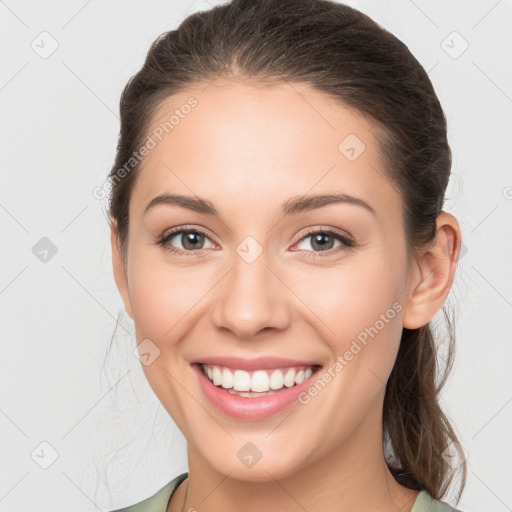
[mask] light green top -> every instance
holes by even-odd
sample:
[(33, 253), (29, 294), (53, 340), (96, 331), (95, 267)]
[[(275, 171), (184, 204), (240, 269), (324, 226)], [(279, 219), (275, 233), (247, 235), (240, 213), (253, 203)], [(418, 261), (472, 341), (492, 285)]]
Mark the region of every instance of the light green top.
[[(186, 479), (189, 473), (183, 473), (172, 480), (152, 496), (138, 503), (125, 508), (120, 509), (110, 512), (165, 512), (175, 489)], [(462, 512), (443, 502), (432, 499), (430, 495), (425, 491), (421, 491), (418, 495), (412, 507), (409, 512)]]

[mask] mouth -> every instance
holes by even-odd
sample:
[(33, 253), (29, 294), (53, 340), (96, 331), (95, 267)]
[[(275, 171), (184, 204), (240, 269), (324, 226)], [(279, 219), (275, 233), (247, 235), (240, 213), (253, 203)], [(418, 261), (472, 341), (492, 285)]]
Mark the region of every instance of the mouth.
[(236, 368), (198, 362), (191, 364), (197, 376), (201, 390), (209, 402), (220, 412), (227, 416), (241, 420), (262, 420), (276, 415), (294, 404), (299, 404), (299, 396), (306, 391), (322, 368), (319, 364), (308, 364), (284, 367), (264, 368), (249, 371)]
[(253, 371), (240, 370), (218, 365), (198, 363), (203, 373), (214, 386), (221, 388), (231, 394), (244, 397), (249, 397), (268, 396), (276, 393), (284, 389), (291, 388), (301, 384), (319, 370), (321, 366), (316, 364), (305, 366), (297, 366), (269, 369), (261, 369)]

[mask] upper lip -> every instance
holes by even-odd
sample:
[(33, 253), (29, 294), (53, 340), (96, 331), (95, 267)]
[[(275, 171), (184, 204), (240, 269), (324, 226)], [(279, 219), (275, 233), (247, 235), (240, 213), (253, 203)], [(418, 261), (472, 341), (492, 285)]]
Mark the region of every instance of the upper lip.
[(266, 357), (251, 358), (251, 359), (236, 357), (211, 356), (211, 357), (198, 358), (190, 363), (221, 366), (236, 369), (251, 371), (262, 369), (270, 369), (291, 367), (312, 366), (319, 366), (320, 363), (308, 361), (293, 360), (288, 358)]

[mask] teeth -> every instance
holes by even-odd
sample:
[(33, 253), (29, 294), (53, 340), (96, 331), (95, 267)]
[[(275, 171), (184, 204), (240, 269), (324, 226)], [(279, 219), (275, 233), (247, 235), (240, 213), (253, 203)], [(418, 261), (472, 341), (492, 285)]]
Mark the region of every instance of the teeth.
[(220, 386), (225, 389), (240, 392), (253, 392), (266, 393), (273, 390), (279, 390), (285, 387), (289, 388), (295, 385), (300, 384), (311, 376), (313, 372), (313, 367), (304, 367), (288, 368), (269, 370), (259, 370), (252, 372), (248, 372), (240, 369), (234, 370), (225, 367), (221, 367), (214, 365), (202, 365), (203, 372), (215, 386)]
[(274, 390), (281, 389), (284, 385), (284, 379), (282, 371), (278, 370), (274, 370), (271, 374), (270, 378), (270, 382), (269, 384), (270, 388)]
[(296, 373), (294, 369), (289, 369), (284, 377), (284, 385), (287, 387), (292, 387), (295, 383), (295, 375)]
[(269, 391), (269, 377), (266, 371), (260, 370), (254, 373), (251, 378), (251, 390), (257, 392), (264, 392)]
[(213, 384), (216, 385), (216, 386), (221, 384), (222, 382), (222, 376), (220, 368), (215, 366), (215, 367), (212, 368)]
[(224, 368), (222, 372), (222, 379), (221, 384), (223, 388), (228, 389), (233, 387), (233, 373), (226, 368)]
[(298, 384), (302, 383), (304, 380), (305, 371), (301, 370), (296, 374), (295, 379), (295, 383)]
[(251, 391), (251, 378), (250, 374), (244, 371), (240, 370), (236, 370), (234, 373), (234, 378), (233, 380), (234, 384), (234, 388), (239, 391)]

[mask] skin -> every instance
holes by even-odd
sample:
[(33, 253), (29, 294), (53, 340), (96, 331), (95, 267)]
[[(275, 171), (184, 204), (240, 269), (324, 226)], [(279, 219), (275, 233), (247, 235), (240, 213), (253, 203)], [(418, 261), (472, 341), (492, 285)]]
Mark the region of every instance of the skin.
[[(152, 388), (187, 440), (189, 475), (169, 503), (168, 512), (180, 511), (189, 485), (184, 510), (219, 511), (326, 511), (409, 510), (418, 493), (397, 484), (385, 465), (382, 444), (382, 412), (385, 384), (396, 359), (402, 327), (416, 328), (426, 324), (443, 305), (451, 286), (460, 249), (460, 232), (456, 219), (444, 212), (438, 217), (436, 242), (419, 252), (408, 266), (401, 195), (385, 175), (385, 167), (375, 136), (375, 122), (305, 84), (258, 86), (238, 80), (220, 79), (171, 96), (155, 115), (155, 123), (194, 96), (199, 104), (145, 157), (129, 203), (129, 238), (125, 256), (120, 250), (115, 223), (111, 223), (113, 264), (116, 283), (136, 330), (137, 344), (148, 337), (161, 352), (151, 364), (142, 368)], [(305, 405), (297, 404), (270, 419), (254, 421), (235, 420), (220, 413), (203, 395), (189, 361), (199, 357), (216, 355), (289, 357), (320, 362), (325, 369), (346, 352), (359, 333), (376, 322), (396, 301), (403, 307), (315, 398)], [(374, 208), (376, 215), (354, 204), (333, 204), (284, 218), (279, 215), (281, 204), (292, 197), (335, 191), (361, 198)], [(174, 254), (154, 241), (171, 228), (185, 226), (208, 232), (195, 256)], [(143, 216), (144, 208), (154, 197), (164, 192), (199, 196), (210, 201), (220, 213), (219, 218), (171, 205), (158, 205)], [(324, 252), (304, 230), (309, 227), (350, 233), (356, 245), (348, 247), (335, 240)], [(349, 161), (337, 148), (348, 134), (355, 134), (367, 147), (355, 161)], [(252, 236), (263, 250), (260, 256), (249, 264), (235, 250), (247, 236)], [(249, 441), (263, 453), (261, 459), (250, 469), (240, 462), (236, 453)], [(167, 243), (185, 251), (181, 234)]]

